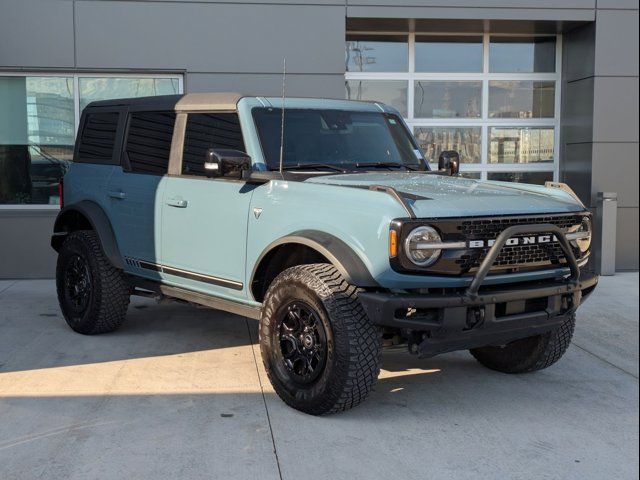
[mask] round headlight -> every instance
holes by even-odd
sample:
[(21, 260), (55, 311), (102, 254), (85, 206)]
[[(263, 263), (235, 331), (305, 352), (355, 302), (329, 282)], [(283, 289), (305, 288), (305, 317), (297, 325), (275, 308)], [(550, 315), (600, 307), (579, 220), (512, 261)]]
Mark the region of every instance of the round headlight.
[(591, 246), (591, 220), (589, 220), (589, 217), (584, 217), (580, 226), (576, 229), (576, 233), (582, 233), (583, 235), (575, 239), (575, 241), (579, 248), (582, 253), (585, 253)]
[(430, 266), (435, 263), (441, 254), (441, 250), (436, 248), (432, 248), (431, 245), (441, 243), (441, 238), (437, 231), (432, 227), (428, 226), (420, 226), (411, 231), (404, 242), (405, 252), (410, 261), (415, 264), (422, 267)]

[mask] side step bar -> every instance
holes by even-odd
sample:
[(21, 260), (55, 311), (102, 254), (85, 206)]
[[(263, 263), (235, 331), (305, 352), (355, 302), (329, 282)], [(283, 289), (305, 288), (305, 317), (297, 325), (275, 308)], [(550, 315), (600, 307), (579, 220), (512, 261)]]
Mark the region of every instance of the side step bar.
[[(178, 287), (167, 285), (149, 280), (135, 279), (132, 283), (135, 287), (154, 292), (157, 296), (180, 300), (218, 310), (258, 320), (261, 316), (262, 307), (256, 307), (209, 295)], [(133, 295), (150, 296), (143, 292), (138, 291), (134, 288)]]
[(180, 288), (162, 284), (159, 288), (161, 293), (167, 297), (176, 298), (192, 303), (250, 318), (255, 319), (260, 319), (261, 315), (261, 307), (255, 307), (216, 297)]

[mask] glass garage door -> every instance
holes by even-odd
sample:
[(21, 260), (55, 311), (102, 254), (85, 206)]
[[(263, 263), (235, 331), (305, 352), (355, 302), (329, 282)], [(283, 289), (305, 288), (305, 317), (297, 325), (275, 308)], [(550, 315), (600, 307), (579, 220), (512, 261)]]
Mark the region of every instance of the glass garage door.
[(557, 179), (559, 139), (561, 37), (554, 35), (535, 36), (479, 34), (380, 34), (349, 32), (346, 41), (346, 97), (355, 100), (377, 100), (394, 106), (407, 120), (432, 166), (436, 166), (439, 152), (451, 149), (461, 152), (462, 174), (467, 177), (543, 184), (547, 180)]

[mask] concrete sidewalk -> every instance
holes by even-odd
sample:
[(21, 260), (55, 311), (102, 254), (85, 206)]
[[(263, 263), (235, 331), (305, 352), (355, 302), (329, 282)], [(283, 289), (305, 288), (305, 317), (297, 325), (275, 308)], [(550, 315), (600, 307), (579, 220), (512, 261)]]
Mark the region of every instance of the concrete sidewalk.
[(256, 322), (226, 314), (174, 304), (161, 306), (145, 299), (133, 299), (126, 324), (114, 334), (91, 337), (74, 334), (66, 325), (58, 309), (53, 281), (0, 281), (0, 479), (261, 479), (457, 479), (510, 478), (634, 479), (638, 477), (638, 273), (629, 273), (603, 279), (596, 293), (581, 309), (574, 344), (559, 364), (536, 374), (509, 376), (484, 369), (464, 351), (421, 361), (401, 352), (385, 352), (383, 370), (375, 392), (363, 405), (345, 414), (316, 418), (299, 413), (284, 405), (270, 388), (260, 361)]

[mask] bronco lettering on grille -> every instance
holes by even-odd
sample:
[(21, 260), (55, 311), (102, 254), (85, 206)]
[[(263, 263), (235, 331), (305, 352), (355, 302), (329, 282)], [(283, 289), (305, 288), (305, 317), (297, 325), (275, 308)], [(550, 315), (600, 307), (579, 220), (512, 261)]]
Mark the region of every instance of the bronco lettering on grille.
[[(547, 244), (553, 242), (557, 242), (558, 238), (554, 235), (537, 235), (536, 236), (514, 237), (507, 240), (506, 246), (532, 245), (541, 244)], [(468, 248), (484, 248), (494, 246), (496, 239), (490, 239), (488, 240), (470, 240), (468, 243)]]

